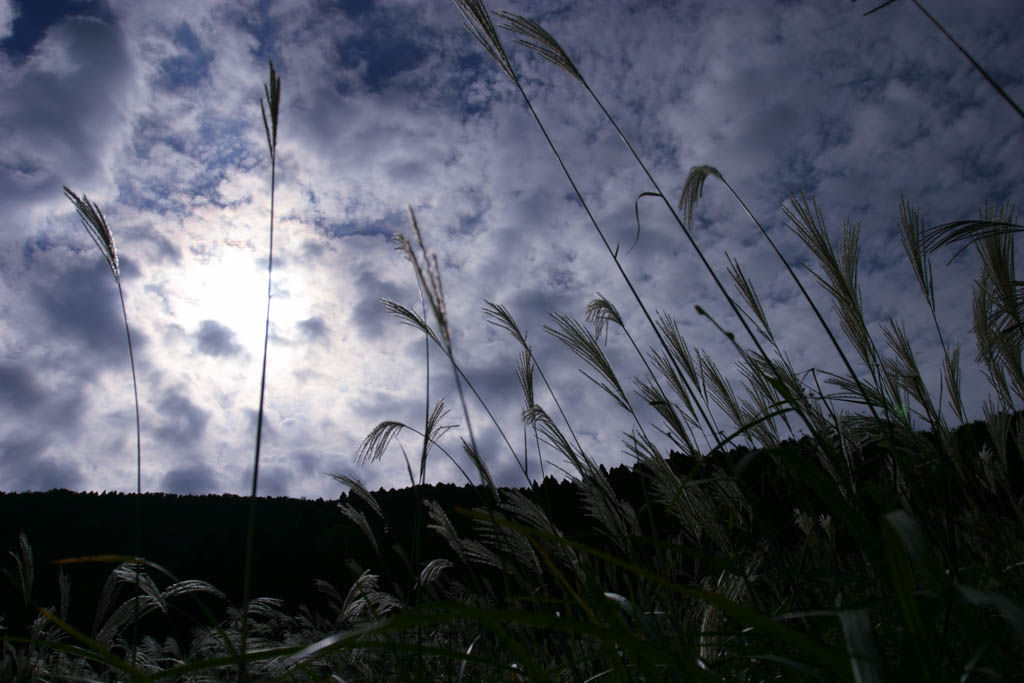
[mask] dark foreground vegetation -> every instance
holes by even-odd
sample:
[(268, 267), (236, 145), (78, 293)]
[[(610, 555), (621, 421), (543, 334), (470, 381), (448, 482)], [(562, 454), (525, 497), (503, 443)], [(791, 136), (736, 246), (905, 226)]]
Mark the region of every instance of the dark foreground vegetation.
[[(406, 431), (422, 437), (420, 452), (407, 453), (411, 488), (373, 494), (349, 476), (331, 475), (349, 490), (339, 503), (257, 499), (260, 444), (258, 425), (250, 499), (50, 493), (0, 496), (4, 542), (21, 536), (8, 564), (0, 680), (260, 680), (983, 681), (1024, 681), (1024, 493), (1020, 451), (1024, 440), (1024, 280), (1016, 275), (1013, 238), (1021, 227), (1010, 205), (983, 208), (978, 218), (925, 228), (916, 209), (904, 200), (898, 208), (901, 240), (934, 327), (942, 368), (939, 377), (923, 377), (908, 334), (898, 321), (867, 324), (857, 283), (859, 229), (848, 223), (837, 246), (812, 198), (795, 195), (784, 208), (786, 225), (815, 257), (812, 274), (833, 311), (826, 316), (769, 233), (749, 211), (750, 222), (815, 315), (842, 371), (793, 367), (739, 262), (716, 273), (689, 232), (705, 182), (719, 183), (746, 209), (737, 191), (712, 166), (693, 167), (676, 201), (660, 187), (624, 134), (623, 139), (651, 184), (637, 196), (662, 205), (734, 316), (725, 327), (697, 307), (734, 353), (735, 373), (722, 372), (709, 352), (688, 346), (670, 312), (649, 311), (535, 111), (499, 36), (499, 28), (574, 78), (621, 135), (617, 124), (562, 47), (535, 22), (509, 13), (490, 14), (479, 0), (455, 0), (469, 29), (520, 94), (632, 296), (630, 317), (602, 296), (587, 304), (585, 321), (555, 313), (544, 330), (565, 344), (632, 424), (622, 446), (634, 465), (607, 471), (582, 446), (546, 373), (509, 309), (486, 301), (484, 314), (521, 353), (514, 374), (523, 388), (525, 445), (502, 454), (479, 452), (465, 405), (477, 392), (460, 365), (439, 270), (413, 214), (411, 237), (395, 237), (421, 288), (423, 314), (391, 300), (383, 305), (441, 353), (463, 411), (458, 437), (443, 399), (426, 407), (423, 426), (383, 420), (365, 439), (356, 456), (366, 466), (387, 455), (395, 435)], [(991, 395), (980, 408), (963, 405), (959, 340), (947, 339), (935, 296), (931, 255), (956, 243), (975, 247), (981, 266), (973, 288), (973, 335)], [(496, 457), (553, 463), (568, 477), (517, 490), (496, 488), (488, 466)], [(274, 182), (281, 83), (272, 65), (262, 115), (272, 167), (267, 329), (269, 334)], [(121, 287), (113, 236), (97, 206), (66, 189), (77, 211)], [(603, 351), (608, 335), (620, 335), (634, 348), (646, 372), (621, 380)], [(467, 486), (424, 486), (430, 461), (445, 456), (465, 474)], [(137, 421), (137, 492), (144, 460)], [(980, 411), (985, 420), (956, 430)]]

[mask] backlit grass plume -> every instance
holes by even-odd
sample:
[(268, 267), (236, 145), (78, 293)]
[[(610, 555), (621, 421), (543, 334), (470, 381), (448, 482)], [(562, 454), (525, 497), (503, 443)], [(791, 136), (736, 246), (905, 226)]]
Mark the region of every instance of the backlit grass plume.
[[(136, 423), (137, 458), (136, 505), (136, 555), (141, 557), (142, 551), (141, 510), (141, 446), (141, 425), (136, 372), (131, 334), (127, 314), (124, 294), (121, 281), (118, 255), (112, 233), (100, 208), (84, 194), (80, 197), (64, 185), (64, 194), (74, 205), (83, 226), (102, 254), (116, 282), (124, 321), (132, 376)], [(133, 635), (133, 661), (135, 656), (134, 650), (135, 640)], [(134, 623), (137, 625), (137, 614)]]
[[(271, 164), (271, 176), (267, 297), (264, 340), (255, 448), (244, 567), (243, 598), (241, 609), (241, 652), (245, 655), (248, 632), (248, 606), (251, 590), (251, 568), (254, 550), (255, 515), (264, 408), (272, 290), (274, 221), (276, 178), (276, 152), (281, 82), (271, 60), (269, 66), (269, 84), (265, 84), (266, 105), (260, 99), (260, 105)], [(239, 676), (241, 680), (247, 680), (247, 668), (243, 659), (239, 664)]]

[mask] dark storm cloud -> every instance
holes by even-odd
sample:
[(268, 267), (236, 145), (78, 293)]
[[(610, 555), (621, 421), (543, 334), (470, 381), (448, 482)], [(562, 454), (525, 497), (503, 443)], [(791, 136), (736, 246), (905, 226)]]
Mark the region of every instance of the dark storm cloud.
[(217, 478), (213, 470), (201, 462), (171, 468), (162, 478), (159, 490), (170, 493), (185, 494), (203, 494), (220, 491), (222, 487), (218, 483)]
[(158, 405), (158, 416), (154, 434), (177, 450), (181, 447), (192, 446), (202, 441), (209, 418), (209, 413), (193, 403), (181, 388), (168, 391)]
[(245, 350), (237, 343), (235, 333), (229, 328), (213, 320), (205, 320), (200, 323), (199, 329), (195, 334), (198, 350), (203, 354), (215, 357), (229, 357), (241, 355)]

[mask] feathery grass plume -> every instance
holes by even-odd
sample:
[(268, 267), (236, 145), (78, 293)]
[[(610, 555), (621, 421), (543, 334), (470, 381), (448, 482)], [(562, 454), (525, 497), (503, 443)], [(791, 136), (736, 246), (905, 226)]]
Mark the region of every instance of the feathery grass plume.
[(900, 213), (899, 227), (901, 243), (914, 271), (915, 276), (933, 314), (936, 312), (933, 269), (927, 254), (926, 243), (927, 237), (921, 221), (919, 211), (908, 203), (901, 196), (899, 209)]
[(421, 315), (402, 305), (387, 299), (380, 300), (386, 310), (387, 310), (398, 318), (402, 323), (410, 326), (424, 333), (428, 339), (443, 348), (441, 340)]
[(943, 353), (943, 374), (940, 380), (940, 392), (936, 407), (941, 413), (943, 402), (943, 392), (948, 389), (949, 395), (949, 404), (960, 423), (967, 422), (960, 382), (959, 357), (959, 346), (951, 352), (939, 323), (935, 298), (933, 268), (929, 257), (928, 240), (928, 233), (923, 226), (919, 211), (901, 197), (899, 227), (902, 244), (912, 267), (922, 292), (929, 306), (933, 322)]
[(246, 540), (246, 549), (243, 572), (243, 595), (240, 630), (242, 659), (238, 661), (238, 674), (241, 681), (248, 681), (248, 669), (244, 658), (247, 654), (248, 618), (251, 583), (251, 568), (254, 552), (256, 499), (258, 491), (258, 480), (263, 424), (272, 291), (274, 222), (276, 185), (276, 159), (281, 83), (272, 61), (269, 61), (269, 83), (264, 85), (267, 102), (260, 100), (260, 108), (266, 136), (271, 164), (270, 206), (268, 252), (268, 275), (265, 329), (253, 467)]
[[(141, 420), (133, 346), (127, 314), (124, 294), (120, 277), (119, 260), (112, 233), (100, 208), (83, 194), (81, 198), (64, 185), (64, 194), (74, 205), (83, 226), (102, 254), (116, 282), (124, 322), (132, 376), (136, 423), (137, 461), (136, 494), (136, 556), (142, 556), (141, 472)], [(132, 658), (134, 665), (137, 633), (133, 634)], [(137, 615), (132, 629), (137, 629)]]
[(623, 409), (632, 414), (633, 410), (610, 362), (605, 355), (595, 336), (572, 317), (564, 314), (549, 314), (556, 326), (545, 325), (543, 329), (561, 342), (599, 374), (604, 380), (598, 379), (581, 370), (580, 372), (611, 396)]
[(835, 309), (840, 318), (840, 326), (869, 370), (874, 376), (879, 363), (879, 355), (865, 326), (860, 290), (857, 281), (857, 267), (859, 256), (859, 226), (848, 222), (844, 226), (840, 249), (838, 253), (831, 243), (822, 213), (816, 203), (802, 195), (783, 210), (788, 220), (787, 224), (793, 232), (811, 251), (822, 269), (821, 273), (812, 271), (813, 275), (833, 299)]
[[(976, 242), (981, 261), (981, 269), (974, 287), (973, 311), (974, 325), (973, 329), (978, 345), (978, 360), (983, 363), (988, 378), (1007, 410), (1014, 410), (1010, 392), (1020, 400), (1024, 400), (1024, 366), (1020, 355), (1024, 352), (1024, 288), (1017, 279), (1015, 268), (1014, 243), (1008, 231), (990, 231)], [(996, 209), (985, 205), (979, 221), (985, 224), (1013, 224), (1013, 206), (1007, 205)]]
[(338, 505), (338, 507), (342, 514), (354, 523), (360, 529), (371, 544), (376, 554), (380, 557), (380, 548), (375, 534), (370, 526), (365, 514), (348, 503), (343, 503)]
[(19, 592), (24, 606), (29, 606), (33, 604), (32, 599), (34, 576), (34, 558), (32, 549), (25, 532), (21, 531), (19, 535), (19, 554), (9, 550), (9, 555), (13, 558), (17, 567), (17, 576), (12, 576), (8, 569), (3, 569), (4, 573)]
[(943, 423), (940, 415), (935, 405), (932, 401), (917, 363), (904, 325), (890, 319), (888, 326), (883, 329), (885, 338), (890, 347), (896, 355), (895, 368), (899, 386), (922, 407), (931, 429), (938, 430)]
[(671, 440), (673, 444), (687, 454), (693, 454), (697, 451), (690, 434), (690, 428), (698, 424), (692, 418), (677, 410), (666, 395), (660, 385), (644, 378), (635, 377), (634, 386), (639, 396), (664, 419), (667, 429), (658, 429), (661, 433)]
[(518, 78), (506, 53), (491, 19), (490, 14), (481, 0), (454, 0), (456, 6), (463, 15), (465, 28), (484, 48), (492, 58), (513, 82), (518, 84)]
[[(490, 323), (509, 332), (530, 356), (532, 367), (536, 369), (544, 384), (578, 449), (583, 450), (571, 424), (545, 374), (541, 365), (534, 355), (527, 341), (527, 334), (520, 329), (518, 324), (505, 306), (485, 300), (484, 314)], [(533, 404), (532, 400), (527, 407), (527, 411)]]
[[(656, 374), (649, 363), (647, 357), (641, 350), (635, 339), (629, 331), (617, 309), (609, 300), (598, 293), (597, 297), (589, 302), (586, 308), (586, 319), (594, 328), (594, 339), (599, 341), (603, 331), (607, 344), (607, 332), (610, 324), (616, 324), (622, 331), (642, 362), (657, 391), (663, 398), (666, 394)], [(659, 412), (663, 410), (674, 412), (675, 408), (671, 403), (667, 402), (660, 406)], [(678, 418), (671, 418), (668, 423), (675, 425), (680, 425)]]
[[(531, 351), (527, 348), (523, 348), (519, 355), (516, 368), (516, 376), (523, 394), (525, 403), (524, 412), (536, 403), (534, 387), (534, 366)], [(539, 433), (534, 425), (533, 429), (534, 439), (537, 449), (537, 457), (541, 471), (541, 478), (544, 479), (546, 475), (544, 470), (543, 457), (540, 446)], [(529, 480), (528, 470), (529, 460), (525, 430), (527, 426), (524, 420), (524, 459), (527, 470), (526, 475)]]
[(348, 487), (350, 492), (358, 497), (371, 508), (380, 519), (384, 520), (384, 514), (382, 509), (376, 499), (365, 487), (359, 480), (353, 478), (343, 474), (333, 473), (327, 475)]
[(728, 262), (727, 271), (732, 279), (737, 290), (741, 297), (750, 309), (757, 324), (754, 330), (765, 337), (767, 341), (777, 348), (775, 338), (754, 285), (746, 276), (739, 263), (727, 253), (725, 255)]

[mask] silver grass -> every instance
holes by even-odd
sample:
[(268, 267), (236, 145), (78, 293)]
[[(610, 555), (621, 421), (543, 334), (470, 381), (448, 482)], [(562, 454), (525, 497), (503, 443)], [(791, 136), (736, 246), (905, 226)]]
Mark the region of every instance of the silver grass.
[(365, 487), (362, 482), (358, 480), (343, 474), (332, 473), (327, 475), (340, 483), (348, 487), (350, 492), (357, 496), (372, 509), (377, 516), (383, 520), (384, 516), (382, 509), (374, 496)]
[(580, 372), (611, 396), (623, 409), (632, 414), (633, 412), (628, 399), (611, 365), (594, 335), (573, 318), (564, 314), (549, 314), (556, 326), (545, 325), (544, 329), (570, 349), (575, 354), (595, 370), (600, 379), (592, 376), (581, 370)]
[(888, 325), (883, 328), (885, 338), (890, 347), (896, 355), (897, 362), (896, 367), (900, 387), (906, 392), (924, 409), (932, 429), (938, 429), (942, 423), (941, 416), (933, 403), (918, 366), (904, 326), (891, 319)]
[(518, 324), (505, 306), (485, 300), (485, 306), (483, 309), (487, 321), (506, 331), (513, 336), (513, 338), (523, 346), (527, 346), (527, 334), (521, 330)]
[(498, 496), (495, 484), (488, 467), (474, 445), (465, 439), (461, 440), (464, 452), (477, 469), (481, 479), (481, 483), (487, 486), (493, 500), (497, 500)]
[(631, 505), (617, 497), (603, 475), (599, 473), (592, 476), (583, 476), (578, 482), (584, 510), (588, 516), (599, 522), (614, 544), (624, 553), (628, 554), (630, 550), (629, 538), (641, 535), (636, 514)]
[(428, 517), (433, 523), (428, 525), (427, 528), (436, 532), (445, 540), (456, 554), (459, 560), (466, 564), (467, 559), (463, 551), (462, 540), (452, 522), (441, 506), (436, 501), (430, 499), (422, 501), (428, 512)]
[(365, 514), (348, 503), (341, 503), (337, 506), (343, 515), (353, 522), (363, 533), (365, 537), (369, 540), (374, 549), (375, 553), (380, 554), (380, 550), (376, 536), (369, 524)]
[(59, 604), (58, 611), (58, 615), (62, 619), (67, 621), (70, 607), (70, 579), (61, 567), (58, 576)]
[[(74, 205), (83, 226), (103, 256), (113, 276), (118, 289), (127, 342), (132, 379), (135, 410), (137, 458), (136, 469), (136, 534), (135, 547), (136, 555), (142, 555), (141, 482), (141, 421), (137, 377), (134, 360), (134, 352), (124, 293), (120, 277), (119, 260), (112, 233), (101, 210), (84, 195), (80, 198), (66, 186), (63, 187), (65, 195)], [(137, 633), (133, 633), (132, 660), (136, 658), (134, 643), (137, 639)], [(137, 628), (138, 620), (137, 615), (133, 622), (133, 630)]]
[(698, 356), (701, 372), (702, 382), (707, 388), (711, 398), (733, 423), (738, 427), (744, 424), (743, 415), (740, 409), (739, 403), (730, 382), (726, 379), (710, 355), (702, 351), (698, 351)]
[(713, 177), (723, 180), (721, 173), (714, 167), (706, 165), (692, 167), (686, 177), (678, 204), (678, 209), (685, 217), (685, 225), (693, 230), (695, 207), (702, 194), (704, 184), (708, 177)]
[(516, 373), (519, 384), (524, 396), (527, 410), (536, 403), (534, 391), (533, 376), (534, 378), (532, 355), (528, 349), (524, 349), (519, 354)]
[[(538, 504), (528, 498), (519, 490), (512, 489), (504, 492), (501, 508), (516, 519), (532, 528), (545, 533), (558, 539), (565, 538), (562, 533)], [(562, 543), (556, 542), (543, 542), (546, 548), (551, 551), (561, 562), (563, 566), (575, 570), (579, 568), (580, 558), (574, 549)]]
[(489, 548), (480, 542), (472, 539), (462, 539), (461, 544), (463, 553), (468, 562), (497, 569), (507, 573), (509, 567), (502, 559)]
[(575, 65), (561, 46), (550, 34), (534, 21), (507, 11), (499, 11), (495, 14), (506, 21), (500, 28), (525, 36), (527, 39), (515, 39), (516, 43), (531, 50), (543, 58), (566, 72), (582, 84), (586, 85), (585, 81)]
[(676, 396), (682, 403), (690, 414), (694, 414), (695, 411), (685, 384), (686, 379), (676, 371), (676, 364), (672, 363), (665, 355), (655, 350), (651, 350), (649, 356), (652, 364), (666, 380)]
[[(659, 313), (658, 320), (658, 325), (673, 357), (685, 374), (685, 380), (696, 387), (700, 387), (700, 376), (698, 364), (687, 343), (679, 331), (678, 324), (669, 314)], [(684, 400), (688, 393), (684, 391), (680, 393), (680, 398)]]
[(592, 469), (590, 462), (584, 452), (573, 447), (547, 413), (541, 406), (534, 404), (524, 411), (523, 419), (529, 425), (537, 427), (544, 442), (565, 457), (574, 467), (581, 474)]
[(398, 318), (400, 322), (410, 326), (428, 336), (429, 339), (439, 346), (442, 346), (440, 339), (433, 330), (419, 314), (404, 306), (388, 299), (380, 299), (386, 310), (387, 310)]
[(839, 316), (841, 328), (873, 375), (879, 363), (879, 358), (864, 322), (863, 308), (857, 280), (857, 265), (859, 258), (859, 226), (847, 221), (843, 229), (840, 251), (836, 251), (830, 240), (823, 216), (816, 203), (802, 195), (784, 208), (788, 226), (794, 233), (811, 251), (818, 261), (821, 272), (811, 272), (832, 298), (835, 309)]
[[(545, 386), (578, 449), (582, 451), (582, 447), (560, 402), (549, 382), (541, 366), (534, 356), (531, 348), (527, 342), (527, 335), (520, 327), (506, 307), (502, 305), (485, 300), (484, 312), (488, 322), (508, 332), (523, 348), (523, 352), (529, 354), (531, 367), (536, 370)], [(533, 398), (527, 397), (527, 410), (535, 402)], [(543, 459), (539, 456), (543, 476)]]
[(409, 429), (404, 423), (393, 421), (382, 421), (371, 430), (361, 443), (356, 453), (356, 459), (359, 464), (380, 460), (383, 456), (393, 438), (404, 429)]
[(951, 407), (959, 421), (964, 424), (967, 421), (961, 388), (960, 361), (959, 363), (960, 351), (959, 345), (957, 345), (950, 354), (944, 358), (943, 369), (946, 382), (946, 386), (950, 389), (949, 402)]
[[(264, 84), (267, 106), (261, 98), (260, 103), (261, 112), (267, 140), (269, 153), (272, 162), (276, 161), (276, 150), (280, 100), (281, 80), (274, 68), (272, 61), (269, 61), (270, 80), (269, 84)], [(269, 108), (270, 116), (268, 124), (267, 108)]]
[[(436, 255), (427, 252), (414, 211), (410, 205), (409, 214), (418, 251), (404, 235), (398, 234), (393, 237), (398, 244), (397, 249), (403, 252), (412, 265), (422, 294), (428, 302), (436, 320), (442, 349), (451, 364), (468, 436), (469, 449), (473, 454), (478, 452), (471, 420), (463, 388), (464, 381), (485, 411), (511, 453), (520, 470), (527, 476), (526, 464), (519, 456), (498, 420), (493, 414), (485, 401), (456, 362), (449, 321), (440, 271)], [(402, 312), (403, 319), (410, 317)]]
[(328, 581), (321, 579), (314, 579), (314, 584), (318, 592), (326, 596), (329, 604), (339, 615), (342, 611), (342, 607), (344, 600), (340, 593), (334, 585)]
[[(281, 83), (272, 61), (268, 61), (269, 69), (269, 84), (265, 84), (266, 104), (260, 99), (261, 113), (266, 135), (271, 166), (269, 231), (268, 242), (268, 268), (264, 344), (263, 348), (253, 464), (246, 536), (246, 546), (243, 574), (242, 605), (249, 603), (251, 584), (251, 569), (255, 548), (255, 517), (262, 438), (268, 353), (269, 348), (274, 252), (274, 233), (276, 186), (276, 153)], [(241, 649), (243, 653), (247, 651), (248, 622), (248, 611), (243, 610), (240, 631)], [(248, 679), (247, 668), (241, 659), (238, 663), (238, 677), (243, 682)], [(267, 113), (269, 107), (269, 122)]]
[(481, 0), (454, 0), (456, 6), (463, 15), (465, 28), (484, 48), (487, 52), (512, 81), (518, 83), (518, 79), (506, 54), (488, 11)]
[(738, 261), (726, 254), (728, 262), (727, 271), (732, 279), (739, 294), (750, 310), (757, 322), (755, 330), (767, 339), (771, 344), (775, 345), (775, 339), (761, 303), (753, 284), (744, 274)]
[(119, 282), (120, 278), (119, 260), (113, 237), (102, 211), (83, 194), (81, 198), (64, 185), (64, 194), (74, 205), (83, 226), (103, 256), (115, 279)]
[[(737, 365), (737, 369), (744, 378), (748, 395), (753, 406), (752, 413), (744, 408), (747, 420), (765, 416), (770, 412), (785, 405), (784, 401), (776, 388), (772, 384), (769, 378), (772, 366), (762, 360), (751, 355), (745, 355)], [(776, 443), (778, 436), (778, 431), (773, 419), (768, 419), (759, 429), (763, 440), (764, 436), (764, 429), (771, 434), (770, 440), (761, 442), (767, 445)], [(782, 417), (785, 424), (790, 425), (784, 413)]]
[[(542, 577), (543, 573), (541, 563), (534, 550), (529, 539), (520, 531), (510, 528), (507, 524), (508, 519), (499, 513), (490, 515), (485, 519), (479, 519), (475, 520), (477, 535), (482, 541), (517, 565), (525, 567), (528, 573), (532, 575), (530, 582)], [(510, 573), (511, 567), (506, 563), (502, 570)]]
[[(669, 437), (677, 447), (681, 448), (686, 453), (692, 453), (696, 451), (690, 436), (690, 429), (697, 424), (693, 419), (676, 411), (660, 386), (652, 381), (642, 378), (634, 378), (634, 387), (638, 394), (645, 403), (653, 408), (665, 421), (667, 429), (661, 431)], [(685, 424), (683, 420), (688, 420), (689, 424)]]
[(421, 571), (416, 582), (416, 587), (422, 587), (434, 583), (440, 576), (441, 572), (454, 566), (449, 560), (442, 558), (437, 558), (427, 563)]
[(900, 202), (900, 215), (899, 226), (901, 242), (913, 269), (916, 278), (930, 308), (934, 314), (936, 308), (935, 299), (933, 270), (926, 247), (926, 234), (917, 209), (911, 206), (901, 197)]
[(609, 323), (614, 324), (622, 328), (625, 327), (622, 319), (616, 307), (606, 298), (599, 294), (596, 298), (587, 303), (585, 320), (592, 325), (594, 329), (594, 336), (599, 340), (603, 332), (607, 341), (607, 334)]

